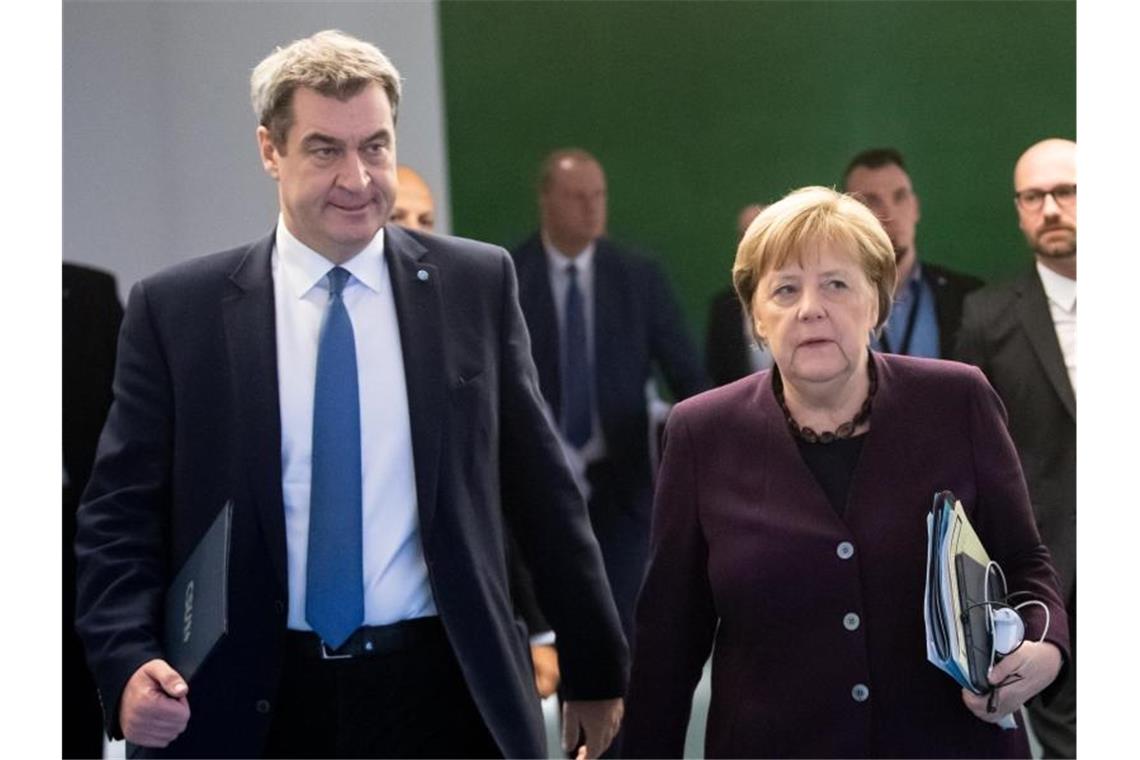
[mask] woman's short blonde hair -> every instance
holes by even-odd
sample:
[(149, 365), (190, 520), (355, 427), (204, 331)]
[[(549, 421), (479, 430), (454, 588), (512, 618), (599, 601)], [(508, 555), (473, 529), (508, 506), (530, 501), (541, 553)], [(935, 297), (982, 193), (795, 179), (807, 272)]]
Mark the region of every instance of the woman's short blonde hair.
[(752, 314), (752, 300), (760, 281), (768, 272), (785, 266), (790, 259), (801, 263), (803, 254), (818, 250), (820, 245), (829, 244), (839, 251), (851, 253), (877, 296), (878, 313), (875, 329), (880, 328), (888, 319), (897, 277), (895, 255), (889, 238), (875, 215), (853, 197), (822, 186), (810, 186), (793, 191), (779, 201), (769, 206), (752, 221), (739, 244), (732, 272), (734, 288), (747, 313)]
[(293, 95), (298, 88), (308, 87), (325, 96), (346, 100), (354, 96), (373, 83), (379, 84), (387, 95), (395, 124), (401, 92), (400, 76), (394, 65), (376, 46), (336, 30), (325, 30), (277, 49), (258, 64), (251, 74), (251, 101), (260, 125), (267, 128), (275, 145), (283, 149), (293, 120), (292, 105)]

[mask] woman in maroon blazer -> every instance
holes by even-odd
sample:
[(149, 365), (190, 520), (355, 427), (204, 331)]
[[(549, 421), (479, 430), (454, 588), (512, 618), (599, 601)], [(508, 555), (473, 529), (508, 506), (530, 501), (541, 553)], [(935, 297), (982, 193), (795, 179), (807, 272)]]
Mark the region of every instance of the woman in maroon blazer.
[[(1034, 524), (1024, 481), (998, 398), (978, 370), (956, 363), (870, 353), (868, 335), (886, 321), (896, 276), (891, 244), (874, 216), (854, 199), (824, 188), (804, 188), (770, 207), (753, 222), (739, 248), (732, 276), (739, 296), (751, 308), (756, 336), (771, 348), (776, 367), (680, 403), (671, 413), (655, 499), (650, 564), (637, 611), (633, 672), (625, 727), (627, 756), (680, 756), (694, 687), (712, 649), (712, 692), (706, 736), (706, 755), (736, 757), (1029, 756), (1024, 728), (1008, 731), (994, 724), (1053, 681), (1068, 656), (1067, 625), (1054, 571)], [(926, 660), (923, 608), (927, 515), (937, 490), (953, 490), (993, 558), (1003, 567), (1010, 591), (1027, 591), (1052, 613), (1047, 632), (1042, 608), (1025, 607), (1026, 643), (996, 665), (990, 681), (1019, 677), (997, 691), (993, 710)]]

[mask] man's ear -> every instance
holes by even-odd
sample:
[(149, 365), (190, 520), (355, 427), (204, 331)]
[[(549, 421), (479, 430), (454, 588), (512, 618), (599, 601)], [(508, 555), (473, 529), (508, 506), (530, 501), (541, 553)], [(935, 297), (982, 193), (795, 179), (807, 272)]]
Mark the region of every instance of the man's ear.
[(264, 171), (275, 180), (279, 179), (279, 154), (268, 129), (263, 126), (258, 126), (256, 133), (259, 147), (259, 152), (262, 160)]
[(914, 192), (915, 210), (916, 214), (915, 218), (916, 224), (921, 220), (921, 202), (919, 196)]

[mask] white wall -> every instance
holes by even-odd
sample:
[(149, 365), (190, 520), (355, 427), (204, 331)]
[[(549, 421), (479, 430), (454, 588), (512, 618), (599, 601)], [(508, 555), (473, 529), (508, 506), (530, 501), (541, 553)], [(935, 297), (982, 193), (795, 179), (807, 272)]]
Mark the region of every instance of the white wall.
[(249, 101), (248, 77), (253, 67), (276, 47), (326, 28), (336, 28), (375, 43), (393, 60), (405, 80), (398, 127), (398, 159), (417, 168), (435, 191), (440, 230), (451, 229), (436, 2), (430, 0), (397, 2), (101, 2), (70, 0), (63, 7), (63, 259), (106, 268), (117, 274), (123, 297), (136, 280), (183, 259), (239, 245), (267, 234), (277, 219), (275, 184), (262, 172), (254, 137), (256, 122)]

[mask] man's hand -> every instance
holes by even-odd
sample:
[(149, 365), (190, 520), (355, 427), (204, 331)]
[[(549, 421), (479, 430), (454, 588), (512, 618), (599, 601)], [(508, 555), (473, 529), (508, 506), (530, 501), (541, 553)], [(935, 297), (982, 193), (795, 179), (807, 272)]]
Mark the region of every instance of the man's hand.
[[(989, 675), (990, 684), (1000, 684), (1005, 678), (1010, 678), (1010, 683), (997, 689), (993, 699), (993, 710), (989, 711), (990, 695), (976, 695), (967, 689), (962, 689), (962, 698), (967, 707), (981, 720), (995, 724), (1005, 716), (1020, 709), (1022, 705), (1050, 684), (1058, 675), (1062, 662), (1060, 650), (1051, 643), (1026, 641), (1015, 651), (996, 664)], [(1015, 673), (1020, 679), (1011, 678)]]
[(190, 710), (187, 699), (188, 687), (183, 678), (163, 659), (152, 659), (140, 667), (131, 677), (124, 688), (119, 711), (121, 729), (125, 738), (136, 745), (155, 748), (165, 747), (185, 730), (190, 716)]
[(550, 645), (535, 645), (530, 646), (535, 677), (536, 688), (540, 697), (544, 699), (554, 693), (558, 686), (560, 679), (559, 665), (556, 646)]
[[(621, 698), (598, 700), (576, 700), (568, 701), (563, 704), (563, 719), (562, 742), (563, 749), (568, 752), (577, 749), (576, 760), (588, 760), (599, 757), (609, 746), (619, 729), (624, 711), (624, 704)], [(579, 735), (584, 736), (582, 746), (578, 746)]]

